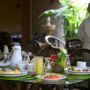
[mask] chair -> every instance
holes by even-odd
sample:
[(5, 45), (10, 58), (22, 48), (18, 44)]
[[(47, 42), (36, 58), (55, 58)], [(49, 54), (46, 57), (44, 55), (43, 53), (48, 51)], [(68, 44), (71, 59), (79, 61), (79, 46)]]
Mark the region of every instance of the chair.
[(40, 49), (40, 47), (38, 43), (34, 40), (31, 41), (24, 46), (23, 45), (23, 50), (25, 50), (27, 52), (32, 52), (33, 54), (37, 54), (37, 53)]
[(47, 56), (45, 57), (50, 57), (51, 54), (54, 54), (59, 52), (61, 50), (59, 50), (62, 44), (63, 48), (65, 45), (66, 44), (62, 42), (62, 41), (55, 37), (50, 35), (47, 35), (45, 38), (46, 43), (44, 45), (37, 54), (38, 55)]
[(89, 57), (90, 53), (90, 50), (83, 48), (81, 49), (77, 49), (73, 51), (72, 52), (70, 55), (70, 61), (72, 66), (75, 66), (77, 61), (86, 61), (86, 63), (89, 67), (90, 65), (90, 55)]
[[(90, 66), (90, 50), (83, 48), (81, 49), (77, 49), (71, 53), (70, 54), (70, 58), (71, 66), (76, 66), (77, 61), (86, 61), (86, 65), (89, 66)], [(79, 90), (86, 90), (84, 89), (89, 90), (88, 87), (89, 89), (90, 80), (89, 80), (85, 82), (84, 82), (74, 86), (74, 87), (79, 88), (81, 89)]]
[(69, 54), (73, 51), (77, 49), (83, 48), (82, 47), (83, 45), (81, 40), (79, 39), (70, 39), (66, 41), (66, 48)]
[(64, 47), (65, 46), (65, 42), (56, 37), (51, 35), (47, 35), (45, 38), (46, 43), (50, 45), (51, 45), (51, 47), (56, 49), (60, 49), (60, 47)]
[(35, 55), (39, 56), (50, 57), (51, 54), (54, 54), (59, 52), (59, 49), (52, 48), (50, 45), (46, 44), (38, 51), (39, 52)]

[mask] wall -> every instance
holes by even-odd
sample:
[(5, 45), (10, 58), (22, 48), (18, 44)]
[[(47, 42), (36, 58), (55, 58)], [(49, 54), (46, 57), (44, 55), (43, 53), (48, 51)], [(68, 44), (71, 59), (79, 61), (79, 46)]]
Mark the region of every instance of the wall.
[(9, 33), (16, 32), (21, 32), (21, 9), (20, 8), (16, 8), (16, 4), (21, 1), (19, 0), (0, 0), (0, 33), (2, 31), (11, 32)]

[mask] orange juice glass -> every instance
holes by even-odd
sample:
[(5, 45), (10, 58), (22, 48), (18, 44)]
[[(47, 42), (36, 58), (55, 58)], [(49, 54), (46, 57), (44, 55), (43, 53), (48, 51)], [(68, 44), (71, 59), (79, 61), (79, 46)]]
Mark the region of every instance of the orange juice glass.
[(36, 62), (36, 74), (42, 74), (43, 72), (43, 68), (44, 70), (43, 65), (43, 57), (41, 56), (37, 56), (36, 58), (35, 56)]

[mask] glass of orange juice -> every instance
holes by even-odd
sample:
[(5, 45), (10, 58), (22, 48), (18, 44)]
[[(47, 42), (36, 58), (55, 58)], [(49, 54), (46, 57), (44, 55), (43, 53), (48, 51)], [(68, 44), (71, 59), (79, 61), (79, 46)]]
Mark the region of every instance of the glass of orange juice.
[(37, 56), (35, 57), (36, 63), (36, 74), (42, 74), (43, 72), (44, 67), (43, 64), (43, 56)]

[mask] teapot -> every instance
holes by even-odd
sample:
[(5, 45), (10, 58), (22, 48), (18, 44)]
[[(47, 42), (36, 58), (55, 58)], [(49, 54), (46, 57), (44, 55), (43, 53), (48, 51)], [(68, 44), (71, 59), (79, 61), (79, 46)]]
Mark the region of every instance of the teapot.
[(12, 49), (13, 54), (12, 52), (12, 54), (10, 66), (13, 68), (14, 68), (18, 67), (16, 66), (22, 63), (22, 59), (21, 50), (21, 46), (13, 46)]

